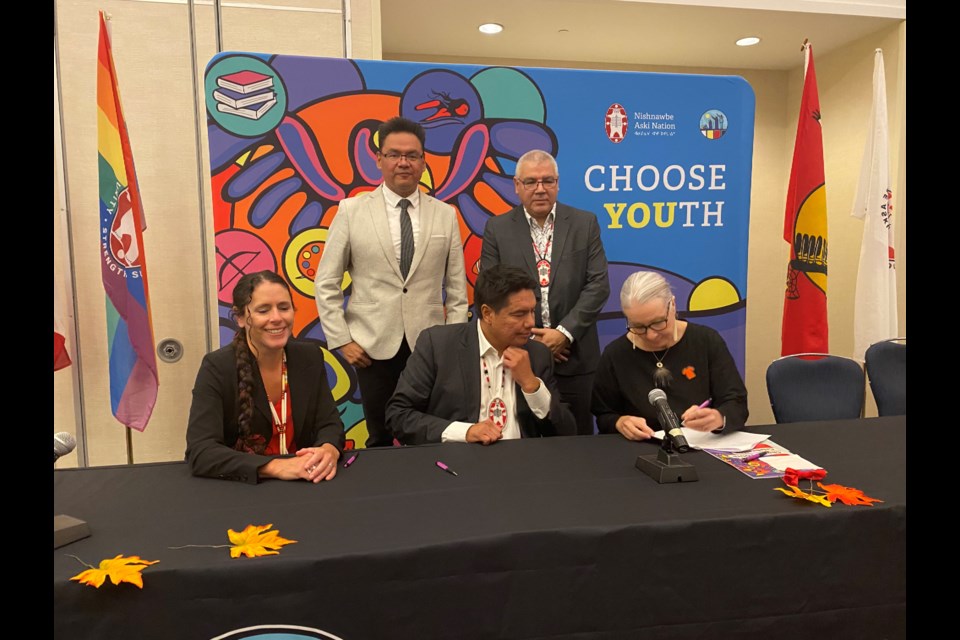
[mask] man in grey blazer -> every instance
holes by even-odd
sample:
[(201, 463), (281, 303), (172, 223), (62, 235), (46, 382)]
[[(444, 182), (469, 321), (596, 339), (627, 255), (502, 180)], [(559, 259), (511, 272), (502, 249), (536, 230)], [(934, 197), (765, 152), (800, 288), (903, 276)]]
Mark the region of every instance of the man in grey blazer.
[(534, 150), (519, 157), (513, 185), (522, 204), (503, 215), (488, 219), (484, 232), (480, 265), (481, 271), (502, 263), (522, 268), (537, 281), (536, 296), (537, 302), (535, 339), (548, 346), (556, 361), (556, 379), (563, 401), (569, 405), (576, 420), (578, 434), (593, 434), (593, 419), (590, 409), (592, 381), (601, 356), (596, 321), (610, 293), (607, 261), (601, 240), (599, 224), (594, 214), (558, 203), (559, 175), (556, 160), (546, 151)]
[[(316, 304), (328, 347), (338, 351), (356, 369), (368, 433), (367, 447), (392, 445), (393, 435), (385, 428), (385, 406), (421, 331), (430, 326), (465, 322), (467, 318), (466, 278), (459, 225), (454, 208), (419, 191), (419, 183), (424, 170), (424, 130), (419, 124), (398, 116), (383, 123), (378, 130), (379, 149), (376, 160), (383, 176), (383, 185), (372, 191), (341, 201), (328, 233), (315, 280)], [(342, 282), (347, 271), (351, 280), (351, 294), (344, 310)]]
[(472, 442), (487, 445), (502, 439), (576, 434), (573, 417), (561, 402), (553, 376), (553, 356), (543, 344), (531, 340), (536, 306), (534, 294), (535, 283), (522, 269), (506, 266), (499, 266), (481, 271), (475, 284), (474, 301), (478, 320), (465, 324), (432, 327), (422, 332), (386, 408), (387, 425), (403, 444), (419, 444), (435, 442)]

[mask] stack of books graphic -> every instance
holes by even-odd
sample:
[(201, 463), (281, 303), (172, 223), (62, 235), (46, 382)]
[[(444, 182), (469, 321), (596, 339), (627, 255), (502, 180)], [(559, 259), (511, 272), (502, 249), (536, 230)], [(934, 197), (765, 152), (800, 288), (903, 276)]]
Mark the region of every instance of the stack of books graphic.
[(218, 111), (257, 120), (267, 113), (277, 102), (273, 86), (274, 80), (271, 76), (248, 70), (245, 70), (217, 77), (218, 88), (213, 92), (213, 96), (217, 103)]

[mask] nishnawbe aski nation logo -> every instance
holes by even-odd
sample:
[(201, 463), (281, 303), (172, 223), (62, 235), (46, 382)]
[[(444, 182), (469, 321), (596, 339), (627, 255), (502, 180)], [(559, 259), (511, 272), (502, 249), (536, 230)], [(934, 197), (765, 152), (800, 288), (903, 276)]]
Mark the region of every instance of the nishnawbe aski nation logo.
[(726, 115), (720, 110), (711, 109), (707, 111), (701, 116), (699, 126), (700, 131), (703, 136), (711, 140), (715, 140), (720, 138), (727, 132), (728, 122)]
[(232, 630), (224, 634), (211, 638), (211, 640), (344, 640), (343, 638), (321, 630), (301, 626), (276, 624), (277, 625), (259, 625)]
[(612, 142), (617, 144), (623, 141), (628, 129), (628, 119), (626, 111), (624, 107), (618, 103), (613, 103), (606, 111), (604, 122), (604, 128), (606, 136)]

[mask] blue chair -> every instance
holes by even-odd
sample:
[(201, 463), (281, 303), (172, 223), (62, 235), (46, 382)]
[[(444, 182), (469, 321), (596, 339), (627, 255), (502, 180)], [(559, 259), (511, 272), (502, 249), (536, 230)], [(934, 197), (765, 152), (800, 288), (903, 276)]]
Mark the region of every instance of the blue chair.
[(766, 372), (767, 388), (776, 423), (850, 419), (860, 418), (863, 412), (866, 380), (863, 368), (857, 361), (845, 357), (819, 353), (803, 353), (779, 358), (769, 365)]
[(866, 369), (872, 391), (880, 416), (906, 415), (906, 338), (896, 338), (875, 343), (868, 348), (865, 355)]

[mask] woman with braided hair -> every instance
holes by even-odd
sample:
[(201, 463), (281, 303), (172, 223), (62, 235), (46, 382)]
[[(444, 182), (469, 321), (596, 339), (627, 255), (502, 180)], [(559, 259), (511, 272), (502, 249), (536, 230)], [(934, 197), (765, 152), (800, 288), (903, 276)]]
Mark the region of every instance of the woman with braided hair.
[(196, 379), (186, 435), (187, 445), (186, 456), (194, 475), (257, 483), (262, 477), (315, 482), (333, 479), (345, 440), (344, 429), (328, 386), (323, 354), (316, 344), (291, 338), (295, 310), (287, 281), (271, 270), (243, 275), (234, 288), (231, 314), (240, 328), (231, 344), (204, 356)]

